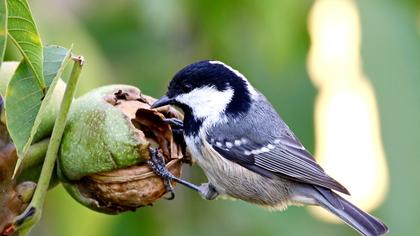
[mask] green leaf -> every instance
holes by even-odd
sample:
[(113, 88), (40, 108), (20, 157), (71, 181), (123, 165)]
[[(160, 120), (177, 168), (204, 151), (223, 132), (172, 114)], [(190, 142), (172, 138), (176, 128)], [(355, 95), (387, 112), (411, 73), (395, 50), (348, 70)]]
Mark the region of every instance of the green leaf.
[(6, 0), (0, 0), (0, 67), (3, 61), (4, 55), (7, 39), (7, 13)]
[(23, 60), (18, 67), (6, 90), (5, 102), (6, 118), (7, 127), (16, 147), (19, 157), (17, 168), (21, 160), (31, 143), (41, 121), (43, 113), (51, 97), (54, 87), (62, 73), (63, 70), (70, 57), (70, 51), (58, 46), (45, 47), (44, 54), (44, 75), (48, 84), (49, 88), (45, 97), (42, 90), (34, 79), (34, 74), (26, 60)]
[(37, 81), (36, 85), (45, 90), (46, 85), (43, 76), (43, 49), (41, 39), (34, 21), (28, 4), (26, 0), (6, 0), (7, 2), (8, 15), (7, 24), (7, 31), (10, 37), (22, 54), (26, 60), (28, 68), (29, 68), (33, 71), (35, 76), (33, 80)]
[(33, 73), (26, 61), (22, 61), (18, 67), (6, 90), (6, 104), (5, 102), (6, 110), (6, 122), (10, 133), (19, 153), (21, 153), (26, 142), (29, 138), (30, 130), (34, 122), (37, 113), (40, 107), (43, 95), (42, 91), (38, 86), (33, 79)]

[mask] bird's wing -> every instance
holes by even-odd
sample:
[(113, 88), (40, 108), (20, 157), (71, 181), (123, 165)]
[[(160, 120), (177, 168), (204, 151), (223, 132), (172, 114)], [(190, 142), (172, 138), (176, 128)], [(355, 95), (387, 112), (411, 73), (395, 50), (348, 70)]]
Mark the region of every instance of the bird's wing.
[(272, 140), (264, 142), (254, 142), (252, 136), (246, 137), (234, 137), (230, 135), (231, 140), (224, 139), (220, 140), (217, 135), (208, 134), (207, 140), (218, 153), (225, 158), (255, 172), (267, 177), (274, 175), (300, 182), (312, 184), (330, 189), (333, 189), (343, 193), (349, 194), (348, 190), (334, 179), (327, 175), (324, 171), (316, 162), (313, 157), (302, 145), (291, 131), (279, 136)]

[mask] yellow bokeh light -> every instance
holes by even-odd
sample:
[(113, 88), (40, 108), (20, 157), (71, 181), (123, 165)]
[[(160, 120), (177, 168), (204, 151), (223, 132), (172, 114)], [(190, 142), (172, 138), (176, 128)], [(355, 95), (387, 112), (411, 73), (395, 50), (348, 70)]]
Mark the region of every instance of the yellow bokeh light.
[[(311, 79), (320, 91), (316, 101), (315, 111), (316, 151), (315, 156), (326, 172), (335, 178), (350, 190), (352, 196), (347, 198), (363, 209), (369, 211), (380, 205), (386, 194), (388, 186), (388, 174), (385, 156), (381, 140), (379, 117), (373, 89), (363, 72), (361, 64), (360, 47), (361, 28), (358, 11), (353, 0), (316, 0), (309, 17), (309, 30), (312, 43), (308, 58), (308, 69)], [(335, 220), (336, 218), (319, 208), (311, 208), (312, 212), (326, 220)]]
[(360, 25), (357, 10), (350, 0), (320, 0), (315, 2), (309, 17), (309, 30), (312, 44), (308, 58), (308, 69), (312, 80), (318, 87), (327, 85), (337, 80), (342, 80), (354, 79), (361, 74), (360, 55)]

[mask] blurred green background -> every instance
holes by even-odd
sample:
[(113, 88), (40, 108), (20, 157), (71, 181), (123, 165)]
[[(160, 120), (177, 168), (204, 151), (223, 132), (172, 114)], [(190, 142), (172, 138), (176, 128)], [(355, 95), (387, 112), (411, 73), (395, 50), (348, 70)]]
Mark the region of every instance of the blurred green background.
[[(314, 151), (314, 131), (313, 120), (314, 102), (317, 92), (309, 79), (306, 67), (306, 59), (310, 44), (307, 28), (307, 18), (313, 2), (308, 0), (224, 1), (207, 0), (203, 1), (189, 0), (38, 0), (30, 1), (32, 9), (45, 43), (69, 46), (73, 43), (76, 52), (86, 56), (87, 62), (80, 82), (79, 95), (99, 85), (114, 83), (126, 83), (140, 87), (144, 93), (157, 97), (164, 93), (169, 80), (177, 70), (194, 61), (204, 59), (215, 59), (223, 61), (238, 69), (261, 91), (266, 95), (308, 149)], [(357, 0), (362, 29), (362, 58), (364, 70), (374, 86), (380, 113), (382, 136), (390, 174), (390, 189), (384, 203), (373, 214), (384, 220), (391, 229), (391, 235), (420, 235), (420, 188), (419, 184), (420, 152), (415, 148), (420, 141), (420, 1), (371, 0), (367, 1)], [(285, 213), (269, 212), (240, 201), (204, 201), (197, 194), (177, 185), (175, 201), (160, 200), (154, 206), (115, 216), (109, 216), (93, 212), (75, 202), (60, 186), (49, 192), (42, 220), (31, 235), (91, 236), (132, 235), (287, 235), (357, 235), (348, 226), (325, 223), (312, 216), (304, 207), (290, 207)], [(198, 167), (184, 167), (184, 178), (199, 183), (206, 180)]]

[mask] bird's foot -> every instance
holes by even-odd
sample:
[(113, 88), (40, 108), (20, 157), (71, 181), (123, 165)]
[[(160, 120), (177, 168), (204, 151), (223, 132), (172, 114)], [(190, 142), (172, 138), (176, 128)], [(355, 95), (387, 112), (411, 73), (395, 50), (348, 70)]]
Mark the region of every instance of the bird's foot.
[(171, 125), (172, 129), (183, 129), (183, 121), (179, 119), (175, 118), (165, 118), (164, 121), (166, 123), (170, 125)]
[(166, 191), (170, 193), (170, 196), (165, 199), (171, 200), (175, 198), (174, 190), (171, 181), (176, 177), (166, 168), (163, 156), (159, 154), (158, 149), (149, 147), (149, 151), (151, 159), (147, 162), (149, 166), (150, 166), (154, 173), (163, 179), (166, 190)]
[(212, 200), (216, 199), (219, 194), (216, 190), (214, 186), (210, 183), (204, 183), (199, 186), (199, 191), (198, 191), (202, 198), (206, 199), (207, 200)]
[(166, 199), (172, 200), (175, 196), (171, 182), (172, 181), (176, 181), (176, 182), (194, 190), (198, 192), (203, 198), (207, 200), (211, 200), (215, 199), (218, 195), (218, 193), (214, 187), (210, 183), (206, 183), (199, 186), (196, 185), (182, 179), (176, 177), (166, 168), (163, 157), (159, 154), (156, 148), (149, 148), (151, 159), (146, 163), (152, 168), (153, 172), (164, 180), (165, 186), (167, 190), (172, 195)]
[(179, 119), (175, 118), (166, 118), (163, 120), (167, 125), (168, 123), (171, 127), (173, 133), (176, 138), (181, 138), (183, 139), (184, 128), (183, 127), (183, 121)]
[(171, 126), (172, 133), (175, 141), (179, 144), (180, 144), (183, 152), (184, 154), (186, 150), (186, 143), (185, 145), (183, 122), (182, 120), (175, 118), (165, 118), (163, 121)]

